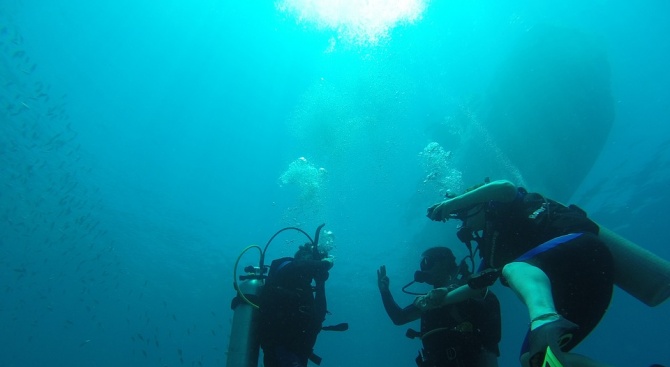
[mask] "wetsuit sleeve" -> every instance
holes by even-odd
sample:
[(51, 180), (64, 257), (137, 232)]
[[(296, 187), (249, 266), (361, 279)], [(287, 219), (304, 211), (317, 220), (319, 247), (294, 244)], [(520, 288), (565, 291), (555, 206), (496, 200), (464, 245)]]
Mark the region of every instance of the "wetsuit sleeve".
[(486, 350), (498, 356), (500, 355), (499, 344), (502, 335), (501, 326), (501, 313), (499, 301), (495, 294), (489, 291), (483, 300), (480, 301), (480, 312), (478, 316), (479, 320), (479, 324), (482, 331), (482, 342)]
[(383, 304), (386, 311), (392, 321), (396, 325), (403, 325), (416, 320), (421, 317), (421, 311), (417, 307), (412, 304), (408, 306), (403, 309), (397, 304), (393, 298), (392, 294), (388, 291), (382, 291), (381, 294)]
[(325, 285), (325, 280), (316, 280), (315, 283), (315, 306), (316, 316), (319, 321), (324, 322), (327, 311), (327, 305)]
[(325, 283), (329, 276), (328, 271), (332, 265), (324, 261), (310, 261), (310, 266), (312, 267), (313, 277), (315, 284), (315, 310), (317, 319), (321, 322), (324, 322), (327, 312), (327, 300), (326, 296)]
[(325, 283), (328, 278), (329, 265), (322, 261), (308, 260), (298, 260), (292, 262), (292, 270), (296, 277), (302, 279), (296, 284), (303, 284), (309, 286), (313, 279), (315, 284), (314, 289), (315, 310), (314, 317), (320, 322), (324, 322), (327, 311), (327, 305), (326, 298)]
[(325, 283), (328, 278), (328, 271), (329, 269), (328, 264), (322, 261), (309, 260), (307, 263), (310, 268), (311, 275), (315, 283), (315, 295), (314, 293), (315, 301), (315, 316), (319, 322), (323, 322), (327, 313), (327, 301), (326, 296)]

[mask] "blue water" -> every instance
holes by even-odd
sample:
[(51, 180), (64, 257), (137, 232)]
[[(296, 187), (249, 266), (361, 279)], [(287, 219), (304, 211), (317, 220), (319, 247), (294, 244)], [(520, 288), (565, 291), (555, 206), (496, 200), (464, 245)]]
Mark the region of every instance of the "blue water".
[[(377, 291), (375, 269), (385, 263), (397, 301), (407, 305), (413, 300), (399, 291), (411, 277), (422, 249), (439, 244), (453, 245), (460, 257), (466, 252), (453, 236), (453, 224), (429, 223), (424, 208), (439, 200), (449, 186), (459, 191), (487, 177), (507, 179), (583, 207), (597, 221), (669, 260), (665, 230), (670, 204), (670, 141), (668, 130), (670, 87), (670, 7), (666, 1), (567, 1), (560, 4), (513, 1), (428, 1), (419, 19), (392, 24), (375, 38), (353, 37), (348, 27), (303, 19), (269, 1), (119, 1), (109, 2), (10, 0), (0, 4), (0, 332), (0, 366), (224, 366), (230, 333), (233, 266), (242, 249), (252, 244), (263, 245), (276, 230), (297, 225), (311, 234), (321, 222), (334, 233), (336, 262), (328, 282), (329, 323), (350, 322), (347, 333), (321, 333), (314, 352), (323, 357), (323, 366), (412, 366), (420, 342), (404, 338), (406, 327), (394, 327), (384, 312)], [(610, 310), (598, 327), (577, 351), (617, 366), (670, 365), (668, 302), (651, 309), (617, 288)], [(541, 93), (565, 78), (555, 59), (515, 65), (536, 50), (520, 47), (545, 26), (587, 40), (606, 56), (591, 64), (590, 48), (566, 59), (590, 66), (580, 81), (604, 74), (594, 88), (569, 83), (544, 100)], [(500, 366), (514, 366), (528, 320), (522, 305), (508, 289), (496, 286), (504, 312)], [(590, 123), (568, 125), (567, 118), (595, 106), (589, 98), (600, 91), (611, 97), (614, 114), (607, 127), (590, 131)], [(539, 110), (543, 118), (505, 120), (493, 112), (492, 103), (527, 112), (535, 106), (558, 106), (575, 96), (587, 99), (579, 109)], [(529, 94), (516, 75), (548, 67), (546, 88)], [(302, 237), (285, 233), (267, 250), (270, 258), (293, 254)], [(574, 43), (543, 38), (539, 45), (559, 55), (570, 54)], [(422, 154), (429, 143), (437, 141), (450, 157)], [(515, 149), (525, 142), (544, 142), (531, 150)], [(245, 265), (258, 262), (252, 251), (240, 261)], [(507, 93), (495, 97), (492, 91), (502, 85)], [(526, 95), (517, 105), (504, 99)]]

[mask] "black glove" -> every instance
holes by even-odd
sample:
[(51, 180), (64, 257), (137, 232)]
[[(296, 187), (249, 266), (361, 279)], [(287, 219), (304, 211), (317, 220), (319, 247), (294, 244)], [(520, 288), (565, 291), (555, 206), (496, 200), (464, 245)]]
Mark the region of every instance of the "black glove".
[(475, 289), (482, 289), (486, 287), (491, 286), (500, 276), (501, 272), (497, 269), (487, 269), (479, 273), (471, 275), (468, 279), (467, 283), (470, 288)]
[(390, 280), (386, 273), (386, 269), (385, 265), (383, 265), (377, 270), (378, 280), (378, 287), (381, 293), (382, 292), (389, 292), (389, 288)]
[(315, 281), (320, 282), (325, 282), (329, 277), (329, 271), (333, 266), (333, 257), (327, 257), (320, 260), (317, 267), (314, 277)]
[(314, 276), (314, 280), (317, 282), (325, 282), (329, 277), (329, 273), (328, 271), (324, 269), (320, 269), (320, 270), (316, 272)]

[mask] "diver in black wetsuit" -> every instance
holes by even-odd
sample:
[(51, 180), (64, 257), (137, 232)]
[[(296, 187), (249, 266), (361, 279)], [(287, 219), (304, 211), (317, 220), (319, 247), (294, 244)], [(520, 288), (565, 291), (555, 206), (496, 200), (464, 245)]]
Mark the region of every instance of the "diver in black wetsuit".
[[(457, 196), (453, 195), (428, 209), (428, 217), (436, 222), (459, 218), (463, 223), (457, 235), (465, 243), (476, 242), (485, 269), (478, 278), (483, 281), (484, 286), (492, 284), (500, 277), (502, 284), (512, 289), (527, 307), (530, 319), (529, 330), (521, 350), (520, 361), (523, 366), (537, 367), (548, 366), (605, 366), (603, 364), (571, 351), (597, 326), (610, 304), (614, 283), (614, 264), (610, 250), (599, 236), (600, 228), (577, 205), (566, 206), (536, 193), (530, 193), (506, 180), (491, 181), (484, 182)], [(467, 285), (452, 290), (435, 289), (424, 296), (418, 297), (414, 304), (422, 310), (441, 308), (449, 304), (457, 304), (473, 296), (479, 297), (478, 288)]]
[[(499, 354), (498, 344), (501, 337), (501, 319), (499, 302), (496, 296), (486, 288), (482, 289), (480, 297), (467, 300), (463, 302), (443, 307), (422, 311), (413, 304), (401, 309), (394, 300), (389, 288), (389, 279), (384, 265), (377, 271), (379, 288), (385, 309), (394, 324), (401, 325), (421, 319), (421, 333), (414, 333), (422, 339), (423, 348), (416, 360), (418, 367), (496, 367)], [(421, 271), (415, 272), (415, 281), (429, 284), (436, 288), (443, 287), (454, 288), (465, 284), (465, 277), (460, 277), (462, 268), (457, 265), (452, 251), (445, 247), (433, 247), (423, 253), (420, 265)], [(411, 328), (406, 335), (413, 338)]]
[(325, 283), (329, 276), (329, 271), (333, 265), (333, 258), (322, 252), (314, 253), (311, 243), (301, 246), (293, 258), (289, 256), (272, 261), (266, 282), (260, 297), (260, 332), (261, 346), (263, 350), (265, 367), (306, 367), (309, 359), (320, 364), (320, 358), (313, 354), (313, 349), (327, 312)]

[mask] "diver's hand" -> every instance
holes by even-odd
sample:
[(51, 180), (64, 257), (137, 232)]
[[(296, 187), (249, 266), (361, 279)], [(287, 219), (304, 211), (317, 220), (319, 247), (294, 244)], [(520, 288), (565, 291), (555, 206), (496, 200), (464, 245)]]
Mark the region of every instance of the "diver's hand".
[(332, 268), (334, 264), (334, 259), (332, 256), (328, 256), (320, 260), (327, 271), (331, 269), (333, 269)]
[(452, 200), (446, 200), (432, 206), (427, 209), (427, 217), (434, 221), (447, 221), (450, 217), (450, 215), (455, 209), (452, 208), (453, 204)]
[(417, 297), (414, 302), (414, 305), (422, 311), (425, 311), (440, 307), (445, 303), (445, 299), (448, 295), (449, 292), (447, 288), (435, 288), (425, 295)]
[(390, 279), (389, 278), (386, 274), (386, 269), (385, 265), (383, 265), (377, 270), (378, 282), (378, 287), (381, 293), (382, 292), (389, 292)]
[(325, 282), (329, 277), (329, 271), (333, 266), (333, 258), (330, 256), (320, 260), (320, 266), (316, 270), (314, 277), (315, 282)]

